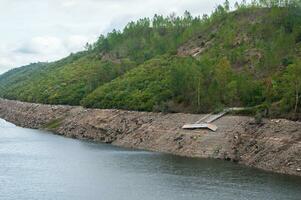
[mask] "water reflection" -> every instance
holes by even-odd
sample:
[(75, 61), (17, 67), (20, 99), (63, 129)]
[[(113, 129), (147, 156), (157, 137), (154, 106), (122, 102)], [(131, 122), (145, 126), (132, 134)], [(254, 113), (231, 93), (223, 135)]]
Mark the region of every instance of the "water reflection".
[(301, 192), (301, 178), (292, 176), (285, 176), (253, 169), (229, 162), (206, 159), (192, 159), (157, 153), (124, 149), (102, 144), (93, 143), (64, 138), (36, 130), (25, 129), (12, 126), (0, 121), (0, 199), (60, 199), (65, 200), (96, 199), (117, 200), (122, 199), (169, 200), (182, 200), (193, 199), (201, 200), (219, 199), (223, 200), (244, 199), (293, 199), (300, 200)]

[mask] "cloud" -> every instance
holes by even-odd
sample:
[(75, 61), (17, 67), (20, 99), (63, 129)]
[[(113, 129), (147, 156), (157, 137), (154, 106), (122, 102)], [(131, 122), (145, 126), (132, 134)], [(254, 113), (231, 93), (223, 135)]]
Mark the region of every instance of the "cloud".
[(79, 35), (72, 35), (64, 40), (63, 43), (65, 47), (65, 49), (69, 52), (73, 52), (77, 51), (82, 50), (85, 45), (87, 42), (91, 42), (91, 38), (85, 36)]
[(12, 66), (14, 63), (14, 62), (8, 59), (9, 58), (0, 57), (0, 74), (5, 71), (9, 70)]
[(67, 37), (44, 36), (38, 36), (31, 39), (27, 42), (22, 43), (15, 46), (10, 45), (10, 49), (6, 46), (2, 46), (0, 49), (0, 74), (12, 68), (17, 65), (18, 66), (40, 61), (41, 62), (47, 62), (57, 60), (68, 55), (72, 52), (76, 52), (84, 50), (84, 46), (87, 42), (91, 42), (95, 40), (95, 37), (91, 36), (90, 37), (81, 35), (71, 35)]
[(38, 36), (40, 37), (35, 37), (30, 40), (30, 41), (23, 44), (18, 48), (14, 51), (17, 53), (24, 54), (42, 54), (54, 52), (62, 49), (63, 48), (62, 43), (62, 42), (59, 38), (50, 36)]
[(63, 0), (61, 3), (62, 7), (70, 7), (74, 6), (78, 4), (78, 2), (74, 0)]
[(61, 38), (53, 36), (40, 36), (32, 38), (29, 42), (26, 42), (22, 44), (13, 51), (17, 54), (24, 54), (25, 57), (27, 55), (25, 54), (38, 55), (49, 55), (49, 56), (57, 54), (59, 55), (63, 54), (68, 53), (79, 51), (84, 49), (84, 45), (92, 39), (88, 37), (80, 35), (71, 35), (71, 36), (63, 38)]

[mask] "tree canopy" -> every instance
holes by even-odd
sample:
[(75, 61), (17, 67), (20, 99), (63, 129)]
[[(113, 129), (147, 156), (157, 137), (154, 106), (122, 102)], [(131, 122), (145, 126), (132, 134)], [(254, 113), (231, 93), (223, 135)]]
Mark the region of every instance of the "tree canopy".
[(123, 30), (114, 30), (106, 35), (100, 35), (97, 41), (92, 44), (86, 44), (86, 50), (69, 56), (56, 62), (48, 63), (38, 63), (12, 70), (0, 76), (0, 97), (32, 102), (55, 104), (83, 105), (87, 107), (104, 108), (118, 108), (136, 110), (174, 112), (211, 112), (223, 107), (236, 106), (243, 106), (269, 110), (268, 114), (272, 116), (281, 116), (300, 119), (301, 35), (301, 5), (300, 0), (255, 0), (250, 3), (244, 1), (235, 4), (234, 11), (228, 1), (217, 7), (211, 15), (193, 16), (187, 11), (180, 17), (172, 13), (168, 16), (156, 15), (152, 18), (144, 18), (127, 24)]

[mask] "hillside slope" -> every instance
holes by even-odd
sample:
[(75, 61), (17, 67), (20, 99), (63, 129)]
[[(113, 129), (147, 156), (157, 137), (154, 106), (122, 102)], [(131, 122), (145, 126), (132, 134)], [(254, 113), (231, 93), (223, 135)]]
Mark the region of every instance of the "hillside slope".
[(151, 20), (146, 18), (128, 24), (122, 32), (114, 30), (106, 36), (100, 36), (96, 44), (88, 44), (86, 51), (75, 54), (56, 62), (50, 63), (38, 63), (12, 70), (0, 76), (0, 97), (38, 103), (82, 105), (87, 107), (106, 108), (118, 108), (136, 110), (178, 112), (208, 112), (231, 106), (245, 106), (257, 108), (260, 115), (300, 118), (301, 74), (301, 10), (295, 0), (285, 4), (281, 1), (277, 4), (266, 3), (271, 1), (260, 1), (260, 3), (249, 5), (243, 4), (237, 5), (237, 10), (230, 12), (228, 4), (218, 7), (211, 16), (193, 17), (186, 11), (183, 17), (170, 16), (165, 18), (157, 15)]
[(56, 104), (65, 104), (78, 105), (81, 99), (95, 89), (96, 87), (117, 77), (124, 73), (127, 69), (135, 65), (124, 60), (119, 63), (115, 63), (108, 61), (104, 61), (96, 58), (95, 54), (86, 52), (71, 55), (67, 58), (53, 63), (39, 63), (12, 70), (1, 76), (0, 81), (1, 95), (6, 98), (11, 99), (18, 99), (23, 101)]

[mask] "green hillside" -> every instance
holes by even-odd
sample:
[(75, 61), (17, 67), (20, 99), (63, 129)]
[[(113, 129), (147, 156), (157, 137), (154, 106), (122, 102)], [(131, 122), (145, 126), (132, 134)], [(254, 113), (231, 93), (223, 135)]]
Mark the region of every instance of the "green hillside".
[(276, 0), (261, 0), (250, 4), (242, 3), (236, 5), (236, 11), (229, 11), (229, 5), (227, 1), (216, 9), (210, 16), (194, 17), (187, 11), (182, 18), (173, 15), (166, 17), (155, 15), (153, 19), (146, 18), (130, 23), (121, 31), (114, 30), (106, 36), (100, 36), (97, 42), (86, 45), (86, 51), (80, 52), (53, 63), (38, 63), (12, 70), (0, 76), (0, 96), (5, 98), (33, 102), (56, 104), (82, 105), (95, 108), (116, 108), (134, 110), (174, 112), (210, 112), (225, 107), (236, 106), (253, 107), (252, 112), (259, 112), (269, 116), (277, 116), (300, 119), (301, 75), (301, 12), (300, 1)]
[(13, 70), (1, 76), (1, 96), (10, 99), (16, 99), (24, 101), (57, 104), (63, 104), (78, 105), (81, 99), (92, 91), (101, 84), (108, 82), (119, 76), (132, 67), (136, 65), (125, 60), (122, 60), (119, 64), (108, 61), (102, 61), (101, 59), (97, 59), (94, 53), (83, 52), (77, 54), (71, 55), (67, 58), (53, 63), (40, 63), (34, 64)]

